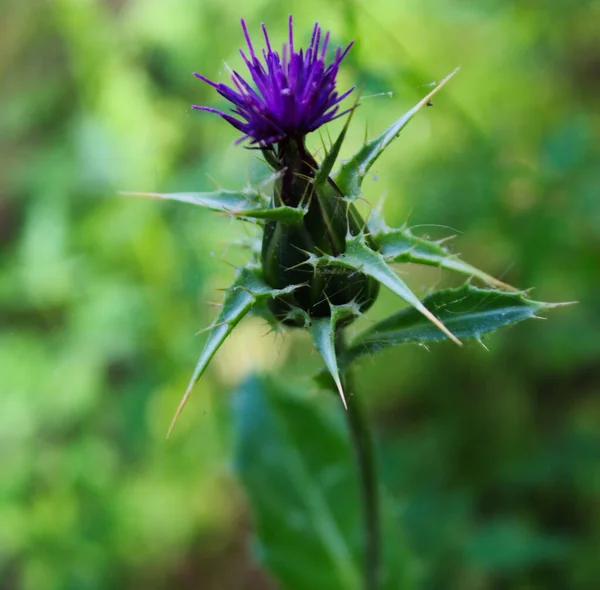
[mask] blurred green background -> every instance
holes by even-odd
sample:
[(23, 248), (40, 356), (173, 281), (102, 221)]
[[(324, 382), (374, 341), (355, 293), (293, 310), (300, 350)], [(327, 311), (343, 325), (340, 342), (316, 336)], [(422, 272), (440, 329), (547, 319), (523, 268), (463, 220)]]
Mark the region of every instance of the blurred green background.
[[(452, 247), (468, 261), (545, 301), (579, 300), (579, 305), (552, 313), (548, 321), (524, 323), (488, 338), (489, 353), (477, 345), (397, 348), (359, 366), (360, 391), (377, 426), (385, 484), (396, 499), (412, 557), (423, 571), (423, 588), (498, 589), (592, 589), (600, 586), (600, 41), (600, 3), (588, 1), (489, 0), (457, 3), (446, 0), (344, 0), (295, 2), (196, 0), (4, 0), (0, 9), (0, 589), (259, 589), (275, 587), (253, 562), (248, 546), (251, 524), (243, 494), (230, 469), (231, 425), (228, 396), (245, 374), (264, 367), (311, 389), (310, 374), (321, 366), (307, 339), (299, 334), (271, 335), (259, 319), (247, 319), (216, 357), (168, 442), (164, 434), (206, 337), (193, 335), (213, 319), (220, 288), (226, 287), (243, 255), (227, 244), (248, 234), (240, 223), (177, 203), (160, 203), (116, 196), (117, 191), (211, 190), (215, 182), (234, 189), (266, 174), (255, 153), (232, 145), (237, 132), (212, 114), (191, 112), (190, 103), (224, 106), (215, 92), (191, 76), (193, 70), (224, 82), (228, 65), (241, 67), (239, 18), (244, 16), (257, 40), (262, 19), (278, 45), (284, 39), (287, 13), (294, 12), (298, 39), (306, 41), (315, 18), (331, 32), (337, 45), (357, 40), (341, 71), (340, 86), (357, 85), (365, 96), (348, 139), (347, 154), (360, 143), (366, 127), (375, 134), (417, 101), (433, 82), (461, 64), (462, 70), (380, 160), (365, 192), (372, 204), (386, 194), (385, 212), (390, 222), (409, 222), (419, 234), (437, 238), (457, 233)], [(437, 270), (400, 269), (417, 293), (453, 280)], [(377, 318), (396, 310), (399, 301), (385, 292), (369, 317)]]

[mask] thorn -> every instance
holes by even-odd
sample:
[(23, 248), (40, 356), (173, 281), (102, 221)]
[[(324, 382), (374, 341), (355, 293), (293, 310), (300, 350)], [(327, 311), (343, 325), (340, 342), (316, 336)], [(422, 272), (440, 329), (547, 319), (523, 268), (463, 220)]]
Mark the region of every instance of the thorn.
[(326, 126), (325, 131), (327, 135), (327, 140), (328, 138), (330, 149), (333, 144), (333, 140), (330, 132), (330, 128)]
[(169, 439), (171, 434), (178, 419), (191, 393), (194, 384), (190, 384), (187, 389), (180, 403), (170, 424), (167, 434), (166, 438)]
[[(311, 258), (310, 257), (306, 260), (302, 261), (297, 264), (290, 267), (286, 267), (285, 270), (288, 271), (296, 269), (302, 266), (313, 266)], [(306, 271), (309, 272), (311, 271)]]
[(457, 237), (456, 234), (454, 235), (450, 235), (446, 237), (440, 239), (435, 242), (439, 245), (442, 245), (449, 241), (450, 241), (456, 238)]
[(341, 383), (339, 376), (334, 376), (334, 380), (339, 393), (343, 404), (346, 411), (348, 409), (346, 401), (345, 396)]
[[(293, 172), (296, 177), (306, 181), (310, 183), (314, 181), (314, 177), (298, 172)], [(311, 170), (316, 171), (314, 170), (318, 170), (318, 168), (311, 167)]]
[(456, 68), (449, 74), (439, 82), (436, 87), (421, 100), (418, 104), (419, 108), (431, 102), (432, 97), (460, 70), (460, 66)]
[(204, 328), (200, 330), (195, 333), (196, 336), (220, 326), (227, 325), (230, 323), (227, 321), (222, 321), (211, 325)]
[(221, 303), (209, 301), (206, 301), (205, 304), (212, 307), (222, 308), (223, 304)]
[(480, 335), (477, 335), (475, 338), (478, 343), (488, 352), (490, 352), (489, 348), (488, 348), (482, 340)]
[(579, 301), (571, 301), (569, 302), (548, 303), (544, 303), (544, 308), (549, 309), (555, 308), (556, 307), (560, 307), (574, 305), (579, 303)]
[(239, 285), (234, 288), (242, 290), (247, 293), (253, 298), (255, 297), (255, 294), (248, 288), (242, 285)]
[(499, 288), (503, 289), (507, 291), (516, 292), (520, 291), (518, 289), (508, 284), (501, 281), (486, 273), (487, 282), (492, 285)]
[(428, 319), (454, 342), (458, 345), (462, 347), (462, 342), (448, 330), (445, 325), (428, 310), (424, 305), (420, 304), (416, 309), (419, 311)]
[[(447, 225), (441, 224), (418, 224), (410, 227), (411, 230), (418, 228), (426, 227), (441, 228), (448, 229), (455, 232), (458, 234), (464, 233), (459, 230), (453, 227)], [(441, 239), (445, 241), (446, 238)]]
[(325, 154), (327, 154), (327, 146), (326, 148), (324, 137), (322, 132), (320, 130), (319, 134), (319, 138), (321, 142), (322, 147)]
[(205, 172), (205, 176), (214, 184), (216, 189), (219, 190), (223, 189), (222, 188), (222, 187), (209, 173)]
[[(219, 261), (234, 269), (235, 271), (239, 271), (240, 269), (241, 268), (228, 261), (224, 258), (220, 258)], [(221, 290), (227, 290), (225, 289), (218, 289)]]
[[(251, 210), (247, 210), (241, 209), (231, 210), (224, 212), (223, 212), (226, 216), (231, 217), (237, 217), (250, 216), (247, 214), (262, 210), (262, 209), (263, 208), (259, 207), (257, 209)], [(252, 220), (255, 221), (257, 220)]]
[(127, 191), (118, 191), (119, 196), (131, 196), (151, 198), (162, 199), (165, 197), (162, 193), (143, 192)]

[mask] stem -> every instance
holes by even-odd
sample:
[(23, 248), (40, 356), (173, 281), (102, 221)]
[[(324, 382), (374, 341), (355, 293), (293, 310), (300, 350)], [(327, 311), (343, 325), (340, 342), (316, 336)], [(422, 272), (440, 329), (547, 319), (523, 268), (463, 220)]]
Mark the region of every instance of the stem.
[[(377, 470), (372, 436), (359, 396), (355, 395), (355, 386), (349, 368), (342, 375), (342, 384), (346, 394), (347, 410), (345, 414), (356, 459), (365, 529), (364, 564), (364, 590), (379, 590), (380, 584), (380, 515)], [(336, 335), (336, 352), (338, 356), (342, 353), (346, 345), (343, 333), (340, 329)]]

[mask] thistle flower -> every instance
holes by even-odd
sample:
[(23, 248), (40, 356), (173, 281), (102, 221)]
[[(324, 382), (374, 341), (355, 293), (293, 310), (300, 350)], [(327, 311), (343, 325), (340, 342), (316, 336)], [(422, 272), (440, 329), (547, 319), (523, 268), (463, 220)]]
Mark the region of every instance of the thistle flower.
[[(337, 50), (332, 64), (324, 65), (329, 37), (316, 23), (308, 49), (295, 51), (292, 17), (289, 17), (289, 42), (283, 45), (281, 56), (272, 49), (264, 23), (263, 30), (266, 47), (262, 53), (264, 64), (256, 55), (245, 22), (241, 22), (249, 53), (240, 52), (251, 74), (253, 87), (238, 72), (232, 71), (233, 88), (194, 74), (233, 104), (232, 115), (205, 105), (192, 108), (216, 113), (242, 133), (238, 143), (245, 140), (262, 151), (266, 162), (275, 172), (272, 192), (268, 196), (258, 189), (247, 188), (241, 191), (219, 190), (208, 193), (151, 193), (144, 196), (175, 200), (226, 213), (259, 226), (263, 233), (259, 248), (255, 241), (249, 246), (251, 261), (237, 270), (233, 283), (229, 286), (187, 388), (169, 428), (169, 435), (194, 387), (227, 337), (247, 314), (255, 311), (275, 326), (280, 324), (307, 329), (328, 370), (327, 387), (336, 386), (346, 411), (361, 484), (366, 540), (364, 554), (364, 588), (379, 588), (383, 572), (379, 562), (379, 515), (376, 473), (371, 436), (356, 396), (346, 400), (344, 387), (348, 387), (347, 370), (361, 355), (372, 355), (389, 346), (410, 342), (422, 344), (447, 338), (461, 344), (457, 337), (481, 339), (482, 335), (556, 306), (526, 299), (524, 295), (456, 257), (440, 243), (415, 236), (407, 226), (391, 229), (375, 211), (364, 221), (354, 204), (363, 198), (361, 184), (372, 166), (417, 112), (426, 105), (456, 71), (447, 76), (417, 104), (376, 137), (365, 142), (356, 153), (334, 170), (354, 109), (339, 113), (340, 103), (353, 89), (338, 96), (336, 85), (338, 67), (352, 45)], [(421, 301), (394, 271), (390, 264), (398, 262), (434, 266), (482, 280), (494, 289), (479, 289), (468, 283), (460, 288), (435, 291)], [(381, 283), (409, 306), (380, 321), (348, 341), (344, 329), (375, 302)], [(349, 111), (350, 115), (338, 137), (318, 162), (306, 148), (304, 136)], [(268, 412), (251, 412), (252, 432)], [(350, 573), (348, 586), (357, 587), (356, 576)], [(259, 404), (268, 403), (268, 393)]]
[(235, 89), (222, 83), (215, 83), (197, 72), (193, 75), (212, 86), (234, 106), (232, 115), (208, 106), (191, 105), (195, 109), (216, 113), (244, 134), (237, 142), (248, 140), (252, 144), (264, 147), (281, 141), (289, 137), (302, 137), (348, 112), (339, 113), (339, 103), (351, 93), (353, 88), (340, 95), (336, 92), (336, 79), (339, 65), (354, 43), (349, 44), (344, 50), (338, 48), (332, 63), (326, 66), (325, 61), (330, 36), (328, 31), (323, 37), (319, 24), (315, 23), (309, 48), (296, 51), (294, 43), (292, 15), (288, 22), (288, 42), (283, 45), (281, 55), (273, 50), (264, 23), (262, 27), (266, 48), (262, 50), (263, 64), (258, 57), (253, 46), (245, 21), (240, 21), (246, 41), (249, 55), (240, 50), (241, 55), (247, 66), (255, 89), (236, 71), (232, 71), (231, 76)]
[[(375, 211), (364, 221), (354, 204), (363, 198), (361, 184), (373, 165), (413, 117), (457, 72), (452, 72), (413, 107), (334, 170), (354, 109), (339, 112), (339, 104), (353, 89), (338, 96), (335, 84), (339, 66), (352, 45), (337, 50), (332, 64), (324, 65), (329, 38), (316, 23), (308, 49), (295, 51), (291, 17), (289, 18), (289, 38), (280, 55), (272, 49), (264, 24), (265, 48), (262, 53), (264, 64), (256, 55), (245, 22), (241, 20), (249, 54), (241, 53), (251, 75), (254, 88), (238, 72), (232, 72), (233, 88), (197, 75), (233, 104), (232, 115), (203, 105), (194, 108), (216, 113), (244, 134), (237, 142), (245, 141), (261, 150), (268, 165), (276, 172), (270, 197), (251, 187), (241, 191), (222, 190), (206, 193), (144, 194), (151, 197), (176, 200), (219, 211), (259, 225), (262, 230), (261, 248), (251, 245), (251, 262), (239, 269), (232, 285), (226, 290), (223, 304), (171, 425), (171, 429), (193, 389), (219, 347), (242, 319), (254, 309), (272, 322), (308, 329), (345, 404), (341, 373), (354, 358), (392, 344), (429, 341), (448, 338), (460, 344), (456, 336), (480, 338), (483, 333), (524, 318), (547, 305), (528, 302), (517, 292), (495, 297), (495, 291), (469, 288), (436, 292), (421, 301), (390, 266), (397, 262), (434, 266), (476, 278), (497, 289), (512, 288), (456, 257), (443, 244), (415, 236), (408, 227), (389, 228)], [(341, 331), (374, 303), (381, 283), (410, 306), (409, 311), (396, 314), (359, 336), (346, 348)], [(350, 115), (338, 137), (318, 162), (305, 146), (305, 135), (349, 111)], [(494, 319), (473, 323), (472, 315), (465, 309), (447, 312), (466, 300), (469, 311), (481, 304), (500, 301), (520, 308), (514, 312), (494, 313)], [(442, 321), (452, 323), (452, 333)]]

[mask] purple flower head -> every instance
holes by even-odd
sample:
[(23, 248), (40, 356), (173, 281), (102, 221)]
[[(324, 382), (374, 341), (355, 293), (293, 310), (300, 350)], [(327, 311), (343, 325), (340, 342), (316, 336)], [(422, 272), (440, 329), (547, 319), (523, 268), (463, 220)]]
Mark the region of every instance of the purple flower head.
[(354, 43), (349, 44), (344, 50), (338, 48), (332, 63), (326, 66), (325, 59), (329, 38), (329, 31), (322, 37), (322, 31), (317, 22), (314, 27), (310, 44), (306, 50), (296, 51), (294, 46), (292, 16), (289, 16), (289, 41), (283, 45), (281, 55), (272, 49), (265, 25), (262, 25), (266, 48), (262, 50), (263, 64), (256, 54), (249, 35), (245, 21), (240, 20), (248, 48), (249, 57), (241, 50), (239, 51), (247, 66), (254, 84), (254, 89), (236, 70), (231, 73), (233, 87), (220, 83), (216, 83), (197, 73), (193, 74), (215, 88), (217, 92), (233, 104), (232, 115), (210, 107), (193, 105), (192, 108), (216, 113), (244, 134), (238, 141), (250, 140), (250, 144), (267, 146), (289, 137), (301, 137), (347, 112), (338, 113), (339, 103), (351, 93), (353, 88), (339, 96), (336, 90), (336, 78), (340, 63)]

